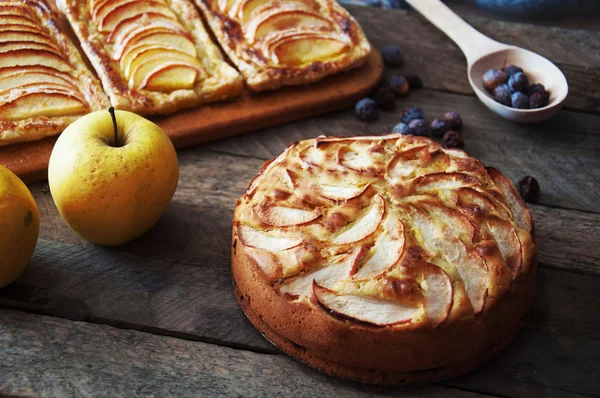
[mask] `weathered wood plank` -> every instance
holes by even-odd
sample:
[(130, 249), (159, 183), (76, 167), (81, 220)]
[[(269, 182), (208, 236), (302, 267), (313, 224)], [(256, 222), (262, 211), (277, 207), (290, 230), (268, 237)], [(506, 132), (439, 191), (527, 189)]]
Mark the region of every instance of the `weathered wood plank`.
[(459, 111), (464, 121), (464, 136), (467, 151), (488, 165), (497, 167), (510, 178), (515, 179), (527, 174), (535, 176), (540, 182), (542, 193), (538, 203), (550, 206), (596, 212), (600, 212), (600, 191), (596, 188), (600, 180), (600, 116), (563, 110), (551, 120), (531, 126), (513, 124), (492, 113), (473, 97), (423, 90), (419, 90), (397, 101), (397, 110), (393, 112), (380, 112), (377, 122), (358, 122), (352, 109), (272, 128), (231, 139), (207, 144), (205, 148), (230, 153), (267, 159), (277, 155), (291, 142), (320, 135), (387, 134), (400, 120), (402, 109), (407, 106), (416, 106), (422, 108), (428, 121), (441, 116), (449, 110)]
[[(440, 90), (473, 95), (467, 76), (466, 62), (463, 55), (450, 39), (414, 11), (388, 10), (384, 13), (372, 8), (347, 6), (363, 28), (367, 36), (379, 50), (388, 43), (398, 44), (405, 50), (406, 56), (405, 66), (397, 69), (397, 73), (416, 74), (422, 78), (425, 87)], [(553, 61), (563, 70), (570, 87), (570, 93), (565, 103), (566, 108), (600, 113), (600, 87), (596, 86), (600, 76), (600, 32), (560, 28), (491, 20), (478, 17), (467, 17), (467, 21), (483, 33), (496, 40), (529, 49), (542, 55)]]
[(333, 396), (355, 397), (370, 396), (443, 397), (476, 398), (489, 396), (450, 387), (432, 386), (417, 388), (385, 388), (350, 382), (326, 376), (283, 356), (262, 354), (134, 331), (4, 310), (0, 310), (0, 394), (53, 397), (104, 396), (108, 397), (127, 396), (151, 396), (155, 397), (178, 396), (194, 397), (241, 396), (255, 397), (266, 396), (295, 396), (300, 397)]
[[(509, 397), (550, 396), (573, 397), (577, 394), (592, 394), (598, 391), (600, 379), (597, 364), (600, 357), (600, 342), (541, 333), (528, 330), (521, 335), (519, 341), (502, 356), (489, 365), (465, 377), (447, 382), (446, 386), (458, 386), (461, 390), (435, 386), (412, 388), (384, 388), (349, 382), (326, 376), (283, 356), (263, 354), (121, 329), (5, 310), (0, 310), (2, 319), (0, 341), (0, 392), (10, 394), (57, 396), (121, 396), (130, 394), (160, 396), (230, 396), (234, 395), (253, 396), (291, 395), (296, 396), (336, 396), (389, 395), (441, 397), (477, 397), (486, 395), (464, 390), (495, 391)], [(562, 360), (562, 366), (558, 366), (556, 357)]]

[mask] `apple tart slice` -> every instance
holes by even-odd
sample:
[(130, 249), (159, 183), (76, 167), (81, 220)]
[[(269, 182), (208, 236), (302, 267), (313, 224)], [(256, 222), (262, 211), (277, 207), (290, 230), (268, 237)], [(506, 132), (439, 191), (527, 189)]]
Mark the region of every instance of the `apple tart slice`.
[(69, 124), (84, 113), (110, 106), (108, 100), (97, 80), (87, 68), (76, 47), (60, 30), (56, 15), (44, 1), (9, 0), (0, 3), (0, 146), (20, 142), (37, 140), (47, 136), (59, 134)]
[(370, 46), (357, 22), (334, 0), (196, 0), (219, 42), (224, 50), (243, 75), (250, 89), (257, 91), (277, 88), (281, 86), (302, 84), (317, 81), (328, 75), (359, 66), (365, 62), (370, 52)]
[(224, 61), (219, 50), (211, 41), (193, 4), (188, 0), (57, 0), (58, 7), (65, 13), (83, 48), (102, 81), (105, 89), (116, 108), (133, 111), (140, 114), (166, 114), (207, 102), (216, 101), (236, 96), (242, 91), (243, 83), (239, 73)]

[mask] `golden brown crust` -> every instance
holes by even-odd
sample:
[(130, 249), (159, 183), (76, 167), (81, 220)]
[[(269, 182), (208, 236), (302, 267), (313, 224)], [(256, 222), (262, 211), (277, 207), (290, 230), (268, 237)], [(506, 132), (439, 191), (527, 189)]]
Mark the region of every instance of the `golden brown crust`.
[[(1, 3), (5, 7), (16, 5), (27, 7), (36, 18), (39, 25), (47, 32), (71, 67), (71, 71), (64, 72), (73, 79), (73, 83), (84, 97), (90, 111), (106, 108), (111, 105), (98, 80), (87, 67), (78, 50), (69, 38), (61, 31), (58, 16), (48, 5), (44, 0), (33, 1), (29, 0), (12, 0)], [(20, 120), (0, 120), (0, 146), (21, 142), (40, 140), (45, 137), (59, 134), (71, 123), (80, 116), (55, 116), (51, 117), (41, 116), (36, 116)]]
[[(360, 27), (354, 18), (334, 0), (300, 0), (285, 2), (274, 0), (255, 8), (250, 15), (241, 16), (243, 5), (252, 0), (225, 1), (221, 0), (195, 0), (223, 49), (242, 74), (249, 88), (255, 91), (275, 89), (282, 86), (304, 84), (317, 81), (329, 75), (360, 66), (365, 62), (370, 52), (371, 48)], [(305, 12), (322, 17), (329, 26), (311, 29), (305, 28), (282, 30), (282, 35), (289, 34), (298, 36), (305, 34), (319, 34), (341, 40), (346, 44), (342, 52), (322, 59), (312, 60), (306, 63), (294, 65), (273, 59), (273, 54), (265, 50), (268, 37), (254, 39), (253, 34), (259, 19), (270, 13), (279, 15), (290, 11)], [(316, 35), (306, 41), (316, 40)], [(275, 35), (270, 35), (276, 39)]]
[[(530, 229), (519, 228), (511, 214), (518, 214), (497, 186), (481, 163), (460, 151), (444, 151), (429, 139), (392, 135), (383, 137), (362, 137), (355, 139), (320, 138), (293, 144), (278, 158), (264, 166), (237, 205), (233, 220), (232, 273), (238, 301), (251, 322), (270, 340), (287, 353), (328, 373), (365, 382), (390, 384), (439, 380), (469, 371), (485, 361), (512, 340), (523, 324), (531, 305), (534, 291), (536, 251)], [(349, 301), (355, 295), (366, 297), (384, 297), (383, 307), (391, 302), (423, 304), (423, 312), (404, 323), (373, 324), (382, 319), (341, 314), (321, 302), (314, 280), (311, 294), (288, 288), (294, 280), (337, 266), (327, 258), (354, 252), (362, 246), (375, 247), (386, 233), (379, 226), (374, 237), (366, 237), (351, 243), (352, 247), (328, 246), (338, 238), (339, 220), (331, 221), (333, 231), (325, 233), (328, 244), (312, 241), (306, 231), (318, 231), (316, 225), (326, 225), (331, 213), (327, 208), (331, 203), (318, 198), (319, 188), (314, 184), (323, 182), (323, 170), (328, 170), (329, 180), (350, 183), (371, 181), (369, 186), (351, 200), (335, 199), (336, 217), (353, 219), (353, 213), (364, 214), (365, 210), (353, 210), (352, 202), (359, 203), (358, 208), (364, 207), (361, 197), (395, 196), (395, 200), (386, 204), (386, 218), (408, 205), (425, 212), (412, 214), (413, 219), (403, 219), (406, 240), (404, 250), (396, 265), (374, 275), (372, 280), (354, 280), (368, 262), (362, 251), (347, 279), (335, 282), (322, 278), (319, 282)], [(480, 311), (475, 310), (465, 279), (471, 277), (446, 265), (423, 236), (448, 231), (448, 224), (435, 232), (417, 231), (425, 225), (417, 219), (427, 215), (435, 225), (448, 216), (456, 223), (469, 219), (472, 237), (461, 235), (460, 241), (452, 242), (453, 248), (465, 244), (468, 252), (485, 260), (487, 283), (479, 287), (488, 291)], [(339, 159), (315, 156), (303, 162), (313, 162), (303, 170), (294, 167), (296, 156), (307, 148), (334, 148), (333, 153), (347, 153), (348, 148), (361, 154), (361, 140), (368, 143), (369, 153), (397, 153), (392, 161), (374, 156), (375, 161), (358, 173), (343, 167), (336, 169)], [(314, 205), (313, 212), (319, 210), (320, 218), (294, 225), (284, 218), (286, 226), (272, 226), (283, 218), (273, 218), (272, 206), (255, 204), (271, 201), (285, 207), (298, 195)], [(445, 275), (436, 267), (442, 267), (451, 280), (453, 297), (447, 315), (428, 322), (434, 309), (425, 298), (435, 290), (446, 286), (426, 277)], [(327, 246), (307, 262), (305, 254), (289, 261), (290, 253), (315, 245)], [(393, 179), (403, 175), (416, 159), (420, 166), (404, 179)], [(411, 276), (422, 272), (429, 285), (415, 283)], [(376, 170), (387, 170), (386, 183), (399, 189), (382, 188), (382, 174)], [(260, 241), (267, 235), (254, 234), (253, 230), (266, 232), (279, 240)], [(303, 231), (303, 242), (297, 244), (292, 238), (296, 231)], [(435, 193), (414, 195), (420, 189), (429, 190), (441, 185)], [(452, 265), (457, 268), (463, 267), (464, 257), (458, 256)], [(436, 241), (440, 251), (449, 250), (442, 241)], [(438, 167), (446, 167), (448, 172), (441, 178)], [(449, 206), (448, 213), (441, 212), (440, 203)], [(528, 216), (528, 209), (524, 206), (517, 211)], [(294, 192), (284, 195), (287, 183)], [(398, 156), (405, 157), (404, 163), (397, 166)], [(475, 190), (464, 185), (479, 184)], [(309, 220), (310, 213), (298, 213)], [(438, 266), (423, 263), (425, 258)], [(270, 244), (275, 251), (263, 249)]]
[(170, 9), (176, 14), (178, 21), (191, 36), (200, 61), (207, 74), (206, 78), (197, 80), (192, 89), (179, 89), (169, 92), (162, 92), (130, 88), (121, 71), (118, 62), (112, 59), (109, 52), (112, 46), (106, 42), (106, 35), (99, 32), (90, 14), (90, 5), (88, 0), (57, 0), (57, 5), (67, 17), (85, 52), (99, 76), (112, 104), (118, 109), (128, 110), (141, 114), (169, 114), (185, 108), (193, 107), (203, 103), (218, 101), (234, 97), (240, 94), (243, 87), (241, 76), (224, 61), (219, 50), (212, 42), (201, 21), (197, 11), (189, 0), (171, 0), (167, 2)]

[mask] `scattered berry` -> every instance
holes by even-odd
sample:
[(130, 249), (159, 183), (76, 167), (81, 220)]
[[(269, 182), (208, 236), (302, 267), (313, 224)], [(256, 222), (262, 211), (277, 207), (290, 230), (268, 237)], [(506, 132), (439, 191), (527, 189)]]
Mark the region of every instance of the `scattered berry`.
[(535, 202), (540, 192), (540, 186), (538, 182), (534, 177), (528, 176), (524, 176), (518, 181), (517, 186), (519, 193), (525, 201), (530, 202)]
[(413, 120), (418, 119), (424, 120), (424, 114), (420, 108), (416, 108), (412, 107), (413, 108), (405, 108), (401, 118), (403, 122), (408, 124), (408, 123)]
[(459, 113), (451, 111), (452, 112), (447, 112), (444, 116), (445, 119), (449, 121), (453, 130), (460, 130), (462, 127), (462, 119)]
[(414, 119), (409, 122), (408, 127), (412, 134), (416, 136), (429, 136), (429, 129), (426, 123), (423, 119)]
[(403, 58), (403, 52), (398, 46), (394, 45), (387, 45), (382, 51), (382, 57), (386, 65), (393, 66), (398, 66), (402, 64)]
[(392, 91), (389, 86), (385, 85), (378, 89), (375, 95), (375, 101), (379, 109), (386, 111), (391, 111), (395, 109), (395, 97)]
[(510, 76), (516, 73), (523, 72), (522, 68), (519, 67), (514, 65), (509, 65), (511, 66), (505, 67), (502, 70), (507, 73), (508, 76)]
[(449, 131), (444, 134), (442, 141), (442, 145), (444, 148), (448, 148), (463, 149), (465, 144), (464, 143), (461, 136), (460, 132), (456, 131)]
[(411, 90), (416, 89), (420, 89), (422, 86), (423, 85), (421, 80), (418, 76), (414, 75), (416, 76), (406, 76), (406, 80), (408, 81), (409, 87)]
[(511, 95), (510, 89), (509, 88), (507, 84), (501, 84), (494, 89), (493, 93), (495, 101), (507, 106), (512, 106)]
[(549, 100), (549, 93), (546, 91), (539, 92), (538, 90), (538, 92), (534, 92), (529, 98), (529, 106), (532, 110), (533, 109), (541, 108), (547, 105)]
[(375, 101), (369, 98), (363, 98), (356, 103), (355, 107), (355, 111), (358, 118), (362, 120), (374, 120), (377, 116), (377, 107)]
[(542, 84), (534, 84), (528, 87), (527, 94), (530, 96), (537, 92), (545, 92), (545, 86)]
[(529, 88), (529, 81), (527, 76), (522, 72), (518, 72), (508, 78), (508, 85), (512, 93), (518, 92), (525, 91)]
[(400, 123), (396, 125), (395, 125), (392, 130), (392, 133), (399, 133), (403, 135), (407, 135), (412, 134), (412, 133), (408, 125), (404, 123)]
[(511, 103), (513, 108), (522, 109), (529, 109), (529, 105), (530, 97), (525, 94), (521, 92), (516, 92), (511, 95)]
[(431, 132), (433, 136), (438, 137), (443, 137), (444, 134), (452, 128), (451, 124), (448, 120), (442, 119), (436, 119), (431, 122), (430, 127)]
[(487, 91), (492, 92), (498, 85), (506, 83), (508, 79), (508, 74), (500, 69), (491, 69), (486, 72), (483, 76), (484, 85)]
[(392, 76), (390, 86), (390, 88), (394, 94), (398, 97), (401, 97), (407, 94), (409, 90), (409, 84), (407, 80), (402, 76)]

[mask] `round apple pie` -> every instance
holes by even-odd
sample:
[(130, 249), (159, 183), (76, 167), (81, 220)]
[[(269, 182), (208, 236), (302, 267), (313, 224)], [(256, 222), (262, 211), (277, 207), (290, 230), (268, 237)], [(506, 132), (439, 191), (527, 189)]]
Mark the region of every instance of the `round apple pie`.
[(253, 325), (282, 351), (329, 374), (371, 383), (395, 384), (407, 382), (428, 382), (451, 377), (474, 369), (512, 341), (523, 324), (531, 305), (534, 288), (536, 254), (531, 214), (509, 180), (496, 169), (487, 167), (461, 150), (445, 149), (428, 138), (394, 135), (345, 138), (320, 137), (291, 144), (278, 158), (264, 165), (236, 206), (233, 225), (232, 270), (237, 300)]

